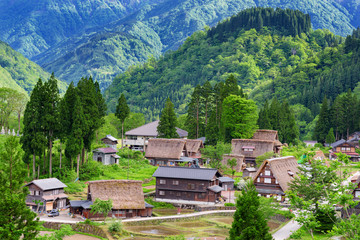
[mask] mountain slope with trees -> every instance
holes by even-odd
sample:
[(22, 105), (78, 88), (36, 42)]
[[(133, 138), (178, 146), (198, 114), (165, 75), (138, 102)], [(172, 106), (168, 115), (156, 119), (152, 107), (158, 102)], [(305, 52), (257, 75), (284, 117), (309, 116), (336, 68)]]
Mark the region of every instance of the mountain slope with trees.
[[(309, 16), (298, 11), (266, 8), (253, 8), (241, 12), (237, 15), (215, 27), (194, 33), (177, 51), (167, 53), (158, 60), (151, 58), (144, 64), (133, 67), (124, 73), (117, 76), (110, 87), (104, 93), (110, 110), (113, 111), (114, 102), (119, 93), (124, 93), (132, 110), (138, 112), (143, 112), (149, 121), (157, 118), (166, 99), (170, 97), (175, 106), (176, 112), (180, 114), (186, 113), (191, 93), (197, 84), (203, 85), (207, 80), (213, 85), (226, 79), (232, 74), (238, 80), (238, 84), (247, 92), (259, 85), (276, 78), (286, 72), (290, 72), (301, 63), (305, 63), (308, 58), (312, 57), (327, 47), (338, 44), (343, 39), (325, 30), (311, 30)], [(242, 23), (251, 14), (253, 21), (244, 25)], [(290, 36), (296, 28), (298, 36)], [(298, 83), (301, 83), (301, 79), (297, 79)]]
[[(217, 23), (246, 8), (260, 6), (264, 6), (297, 9), (310, 14), (314, 29), (325, 28), (337, 34), (347, 36), (358, 23), (354, 19), (353, 5), (333, 0), (328, 1), (302, 0), (277, 2), (266, 0), (239, 1), (235, 0), (210, 0), (206, 1), (180, 0), (112, 1), (98, 1), (87, 2), (79, 0), (73, 1), (66, 1), (48, 0), (36, 5), (30, 2), (22, 0), (10, 1), (6, 0), (0, 3), (0, 38), (44, 67), (47, 71), (52, 72), (60, 79), (65, 79), (68, 83), (72, 81), (77, 82), (81, 77), (91, 75), (99, 82), (102, 89), (106, 88), (110, 83), (112, 78), (132, 65), (144, 61), (151, 55), (156, 57), (168, 50), (176, 49), (194, 32), (203, 29), (205, 25), (213, 26)], [(8, 16), (20, 16), (15, 18)]]
[[(17, 52), (13, 49), (7, 44), (0, 41), (0, 87), (5, 87), (9, 88), (25, 93), (30, 93), (39, 78), (46, 79), (50, 78), (50, 74), (43, 70), (40, 66), (24, 57), (23, 55)], [(65, 83), (59, 81), (61, 91), (65, 91), (66, 87)]]

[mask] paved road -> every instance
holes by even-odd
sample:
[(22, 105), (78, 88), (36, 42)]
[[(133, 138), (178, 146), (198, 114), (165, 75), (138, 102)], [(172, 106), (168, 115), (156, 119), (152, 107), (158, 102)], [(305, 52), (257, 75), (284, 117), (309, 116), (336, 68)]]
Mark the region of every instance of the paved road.
[(291, 234), (297, 230), (302, 226), (295, 221), (292, 220), (289, 222), (276, 232), (272, 235), (274, 239), (275, 240), (284, 240), (289, 238)]

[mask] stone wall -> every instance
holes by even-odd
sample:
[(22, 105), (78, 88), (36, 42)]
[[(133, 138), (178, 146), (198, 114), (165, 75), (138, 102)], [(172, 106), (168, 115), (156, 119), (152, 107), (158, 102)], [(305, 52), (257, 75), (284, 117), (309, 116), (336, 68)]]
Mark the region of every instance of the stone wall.
[[(75, 224), (71, 223), (66, 223), (66, 224), (71, 226), (74, 231), (79, 232), (90, 234), (104, 238), (107, 238), (107, 236), (103, 229), (100, 228), (100, 227), (88, 224), (78, 223)], [(48, 222), (44, 222), (43, 225), (46, 228), (59, 230), (64, 223)]]

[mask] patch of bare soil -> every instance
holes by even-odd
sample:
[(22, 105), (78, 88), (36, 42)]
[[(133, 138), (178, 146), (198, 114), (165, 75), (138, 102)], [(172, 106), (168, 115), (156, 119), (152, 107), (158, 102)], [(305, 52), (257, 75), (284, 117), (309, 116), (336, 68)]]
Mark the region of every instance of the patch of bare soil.
[(79, 234), (75, 234), (73, 235), (64, 237), (63, 240), (100, 240), (100, 238), (98, 238), (91, 236)]

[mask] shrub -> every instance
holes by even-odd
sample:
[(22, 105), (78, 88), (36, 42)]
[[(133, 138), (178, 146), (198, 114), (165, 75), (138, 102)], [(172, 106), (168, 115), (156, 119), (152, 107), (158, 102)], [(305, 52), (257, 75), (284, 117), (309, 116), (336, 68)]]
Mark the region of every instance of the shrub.
[(146, 198), (145, 201), (150, 204), (154, 206), (154, 208), (160, 208), (160, 209), (162, 208), (173, 209), (175, 208), (172, 204), (163, 202), (157, 202), (152, 199), (154, 198)]
[(85, 164), (81, 166), (79, 173), (81, 181), (82, 180), (86, 181), (100, 176), (103, 175), (102, 164), (95, 161), (89, 160), (88, 163)]
[(233, 203), (225, 203), (224, 206), (227, 206), (232, 207), (230, 206), (235, 206), (235, 204)]
[(321, 209), (317, 209), (317, 210), (315, 213), (315, 217), (316, 219), (320, 224), (315, 230), (319, 232), (326, 232), (331, 231), (333, 227), (336, 220), (335, 213), (336, 212), (332, 209), (328, 211), (325, 211)]
[(118, 221), (113, 221), (108, 228), (109, 232), (114, 233), (121, 233), (123, 228), (121, 220), (116, 220)]
[(65, 193), (71, 194), (78, 193), (83, 191), (86, 185), (85, 184), (80, 182), (80, 181), (76, 182), (72, 182), (66, 183), (67, 187), (65, 189), (64, 187)]

